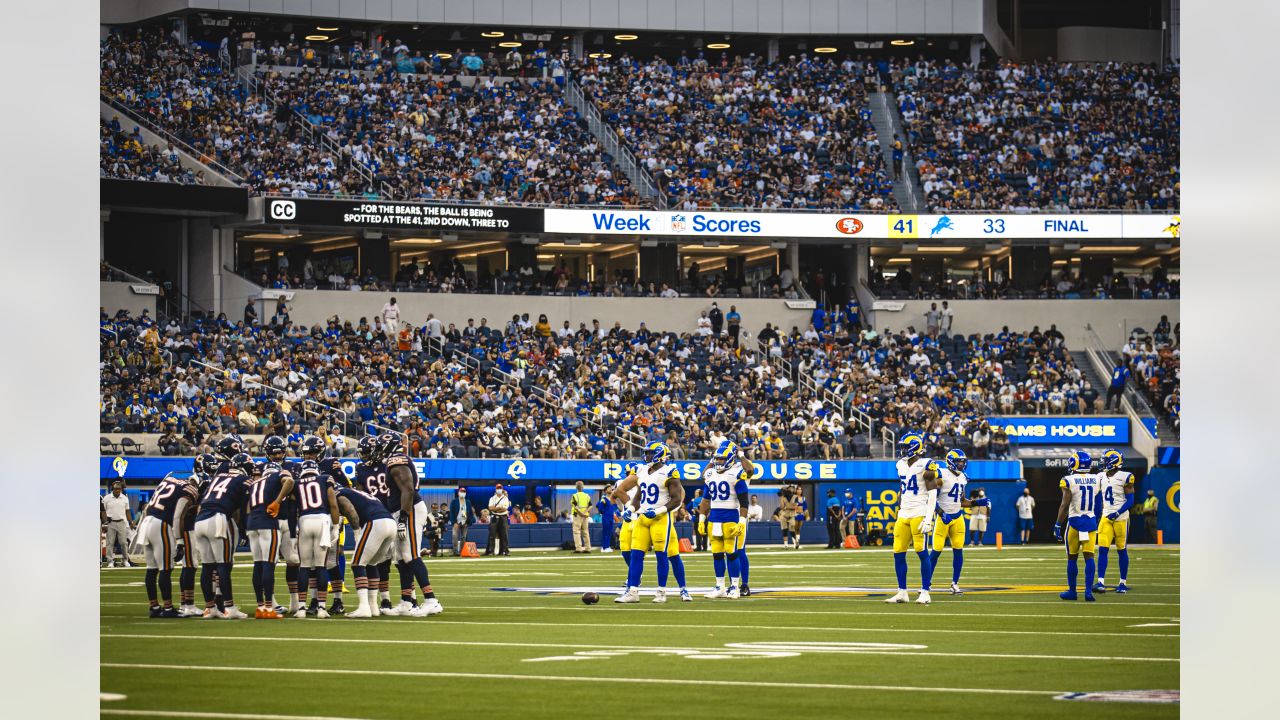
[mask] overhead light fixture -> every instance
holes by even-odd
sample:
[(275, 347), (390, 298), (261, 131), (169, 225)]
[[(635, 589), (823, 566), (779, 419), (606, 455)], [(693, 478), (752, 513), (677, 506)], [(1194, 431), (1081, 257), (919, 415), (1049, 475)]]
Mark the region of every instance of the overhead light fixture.
[(330, 39), (330, 36), (326, 35), (314, 34), (305, 36), (305, 40), (310, 41), (326, 41)]
[(616, 34), (614, 37), (615, 40), (624, 41), (637, 40), (638, 36), (634, 34), (627, 34)]
[(444, 52), (442, 53), (436, 53), (434, 57), (441, 59), (450, 59), (453, 57), (453, 53)]
[(499, 47), (508, 48), (517, 48), (522, 46), (522, 42), (512, 41), (507, 41), (498, 43)]
[(911, 46), (915, 44), (915, 40), (898, 39), (890, 40), (890, 44), (894, 46)]
[(728, 49), (732, 46), (728, 43), (711, 43), (706, 45), (706, 48), (716, 50)]
[(925, 253), (962, 253), (966, 251), (968, 247), (962, 246), (920, 246), (916, 248), (916, 252)]
[(1085, 246), (1080, 248), (1078, 252), (1085, 253), (1122, 253), (1135, 252), (1141, 249), (1138, 245), (1104, 245), (1102, 246)]
[(833, 53), (837, 52), (837, 48), (833, 47), (818, 47), (813, 49), (815, 53)]
[(333, 27), (326, 27), (316, 26), (315, 29), (319, 31), (330, 32), (339, 30), (339, 28), (335, 26)]
[(588, 57), (594, 59), (608, 59), (614, 56), (610, 53), (604, 52), (597, 52), (593, 53), (590, 53)]
[(481, 33), (481, 36), (487, 38), (494, 38), (506, 36), (503, 31), (487, 31)]

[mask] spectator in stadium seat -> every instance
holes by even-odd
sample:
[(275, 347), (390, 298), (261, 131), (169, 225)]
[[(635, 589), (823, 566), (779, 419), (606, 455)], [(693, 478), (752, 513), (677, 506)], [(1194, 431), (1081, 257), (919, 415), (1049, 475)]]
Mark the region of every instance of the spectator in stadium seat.
[(247, 326), (251, 326), (257, 324), (258, 318), (257, 312), (252, 299), (247, 300), (243, 315), (244, 324)]

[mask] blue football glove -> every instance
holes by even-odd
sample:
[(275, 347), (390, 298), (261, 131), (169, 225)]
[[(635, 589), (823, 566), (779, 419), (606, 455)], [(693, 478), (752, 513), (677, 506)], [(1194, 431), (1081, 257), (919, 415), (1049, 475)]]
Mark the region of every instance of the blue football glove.
[(1112, 521), (1116, 521), (1118, 518), (1119, 514), (1118, 512), (1114, 512), (1107, 515), (1107, 519), (1111, 520)]
[(1057, 541), (1062, 541), (1063, 535), (1063, 527), (1062, 523), (1055, 523), (1054, 528), (1054, 536)]
[(643, 516), (649, 519), (653, 519), (657, 517), (658, 513), (655, 509), (651, 508), (644, 511)]
[(991, 506), (991, 498), (981, 498), (974, 501), (974, 506), (987, 507)]
[(622, 522), (630, 522), (635, 519), (634, 510), (629, 507), (623, 510), (622, 515)]

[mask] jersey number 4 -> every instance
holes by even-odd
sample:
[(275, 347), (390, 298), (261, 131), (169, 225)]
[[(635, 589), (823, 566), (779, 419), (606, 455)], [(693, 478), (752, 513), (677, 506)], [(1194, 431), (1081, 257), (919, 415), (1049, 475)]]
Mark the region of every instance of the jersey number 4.
[(901, 484), (900, 495), (909, 491), (914, 494), (918, 494), (919, 490), (918, 481), (916, 475), (912, 475), (905, 478), (900, 477)]
[(956, 502), (960, 502), (962, 497), (961, 486), (959, 483), (956, 483), (946, 495)]

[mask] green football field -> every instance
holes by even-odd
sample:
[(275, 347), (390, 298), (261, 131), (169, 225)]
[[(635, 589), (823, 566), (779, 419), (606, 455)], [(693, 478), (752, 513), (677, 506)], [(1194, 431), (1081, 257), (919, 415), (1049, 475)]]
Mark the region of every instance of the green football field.
[[(1130, 594), (1102, 594), (1096, 603), (1060, 601), (1065, 565), (1060, 547), (967, 549), (962, 597), (949, 596), (950, 550), (940, 560), (932, 606), (884, 604), (885, 589), (895, 584), (891, 555), (886, 550), (752, 549), (751, 584), (756, 596), (738, 601), (670, 598), (667, 604), (616, 605), (608, 594), (594, 607), (580, 602), (582, 588), (617, 591), (625, 575), (619, 554), (580, 556), (565, 552), (518, 552), (510, 558), (428, 559), (432, 582), (446, 612), (436, 617), (258, 621), (154, 620), (147, 618), (142, 569), (112, 569), (101, 572), (101, 683), (103, 715), (233, 718), (384, 718), (473, 716), (569, 717), (574, 713), (699, 713), (711, 702), (734, 718), (940, 712), (962, 717), (1067, 717), (1100, 710), (1108, 717), (1177, 717), (1177, 703), (1064, 700), (1065, 693), (1179, 690), (1179, 554), (1177, 546), (1131, 548)], [(685, 555), (690, 587), (705, 591), (713, 581), (710, 555)], [(253, 613), (248, 557), (234, 571), (238, 605)], [(654, 558), (648, 557), (644, 579), (647, 589), (655, 586)], [(918, 569), (912, 553), (909, 578), (918, 584)], [(1114, 552), (1108, 580), (1116, 578)]]

